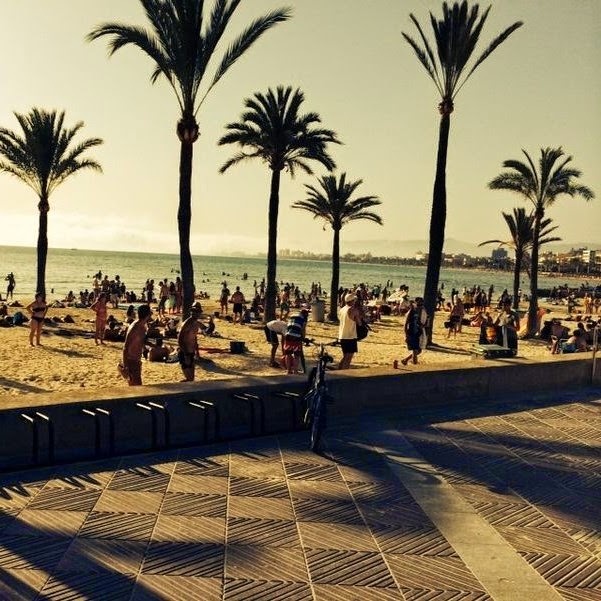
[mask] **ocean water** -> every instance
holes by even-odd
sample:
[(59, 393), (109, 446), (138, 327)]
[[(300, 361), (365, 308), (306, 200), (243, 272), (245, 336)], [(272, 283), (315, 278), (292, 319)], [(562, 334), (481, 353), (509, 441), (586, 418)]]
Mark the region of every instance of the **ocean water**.
[[(162, 279), (174, 280), (179, 271), (179, 256), (172, 254), (158, 254), (135, 252), (119, 252), (72, 249), (49, 249), (46, 274), (46, 283), (49, 299), (62, 298), (71, 290), (77, 295), (80, 290), (91, 289), (94, 274), (100, 271), (111, 279), (118, 274), (128, 288), (139, 294), (147, 278), (157, 282)], [(217, 296), (222, 281), (226, 280), (230, 289), (238, 284), (247, 296), (252, 293), (254, 279), (259, 283), (266, 274), (266, 259), (250, 257), (193, 256), (197, 290), (206, 291), (213, 298)], [(383, 285), (391, 279), (395, 287), (404, 284), (409, 286), (410, 296), (423, 294), (425, 267), (420, 267), (354, 263), (341, 263), (340, 286), (349, 287), (362, 282)], [(16, 279), (15, 295), (19, 298), (34, 297), (36, 276), (36, 249), (25, 247), (0, 246), (0, 275), (2, 280), (7, 272), (14, 272)], [(329, 291), (331, 276), (331, 262), (325, 261), (278, 259), (277, 281), (294, 282), (303, 290), (308, 290), (313, 282), (320, 282), (324, 291)], [(512, 272), (456, 269), (442, 269), (440, 282), (447, 288), (479, 285), (486, 288), (493, 284), (497, 293), (512, 286)], [(539, 277), (540, 288), (552, 287), (558, 280)], [(529, 286), (525, 274), (521, 287), (526, 291)], [(241, 278), (245, 272), (249, 275), (246, 281)], [(5, 287), (0, 285), (0, 290), (4, 295)]]

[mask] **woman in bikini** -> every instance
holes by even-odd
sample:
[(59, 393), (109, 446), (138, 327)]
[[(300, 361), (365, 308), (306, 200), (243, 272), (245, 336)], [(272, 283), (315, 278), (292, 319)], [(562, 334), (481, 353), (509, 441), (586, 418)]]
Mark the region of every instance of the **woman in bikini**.
[(31, 346), (34, 346), (34, 337), (35, 337), (37, 345), (40, 346), (40, 338), (45, 317), (48, 310), (48, 306), (45, 301), (45, 296), (41, 293), (36, 293), (35, 299), (26, 309), (31, 315), (29, 340)]
[(107, 293), (101, 292), (98, 296), (96, 301), (89, 307), (96, 313), (95, 324), (95, 334), (94, 338), (97, 346), (99, 344), (104, 345), (104, 341), (108, 310), (107, 305)]

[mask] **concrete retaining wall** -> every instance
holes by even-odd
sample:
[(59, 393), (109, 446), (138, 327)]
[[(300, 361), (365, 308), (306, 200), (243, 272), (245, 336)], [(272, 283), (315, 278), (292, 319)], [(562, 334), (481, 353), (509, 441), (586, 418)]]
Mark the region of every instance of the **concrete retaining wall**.
[[(258, 435), (300, 427), (300, 401), (292, 395), (303, 393), (305, 382), (301, 377), (278, 376), (267, 378), (248, 378), (241, 380), (110, 389), (95, 393), (93, 398), (72, 392), (43, 395), (0, 396), (0, 470), (9, 470), (47, 463), (73, 461), (114, 454), (118, 455), (160, 448), (201, 444), (208, 441)], [(485, 362), (479, 361), (453, 369), (437, 369), (425, 366), (403, 370), (365, 369), (329, 374), (328, 380), (336, 401), (330, 410), (332, 416), (357, 416), (368, 409), (397, 409), (411, 405), (428, 405), (479, 399), (485, 400), (501, 396), (576, 389), (601, 383), (601, 373), (591, 380), (592, 361), (575, 356), (566, 356), (549, 362), (525, 363), (518, 359)], [(260, 399), (239, 400), (234, 397), (243, 393), (254, 395)], [(51, 433), (55, 442), (49, 446)], [(37, 443), (33, 438), (37, 429)]]

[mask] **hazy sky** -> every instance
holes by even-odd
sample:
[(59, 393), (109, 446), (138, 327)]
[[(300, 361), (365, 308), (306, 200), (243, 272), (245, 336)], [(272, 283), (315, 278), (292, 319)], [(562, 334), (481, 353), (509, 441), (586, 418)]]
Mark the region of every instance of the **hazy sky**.
[[(278, 6), (293, 6), (294, 18), (266, 33), (214, 88), (198, 115), (202, 135), (194, 147), (192, 253), (207, 254), (230, 250), (265, 251), (270, 170), (262, 163), (246, 163), (220, 176), (218, 169), (236, 148), (216, 146), (225, 124), (239, 119), (245, 98), (281, 84), (301, 87), (305, 94), (304, 110), (319, 112), (324, 126), (335, 130), (345, 145), (331, 149), (340, 171), (365, 182), (357, 192), (380, 196), (383, 228), (369, 222), (352, 224), (343, 230), (341, 242), (379, 238), (390, 240), (427, 239), (439, 123), (437, 91), (400, 33), (415, 33), (408, 14), (412, 11), (430, 33), (428, 10), (440, 15), (441, 1), (412, 0), (244, 0), (232, 24), (231, 33), (238, 34), (252, 18)], [(176, 252), (179, 143), (175, 134), (179, 105), (164, 79), (150, 85), (151, 61), (137, 49), (127, 47), (108, 60), (105, 39), (89, 44), (83, 38), (97, 24), (108, 21), (145, 24), (139, 0), (0, 0), (0, 125), (17, 130), (13, 111), (27, 113), (33, 106), (66, 111), (66, 126), (83, 119), (82, 136), (104, 138), (104, 145), (92, 151), (105, 173), (79, 173), (52, 195), (48, 242), (54, 247)], [(500, 31), (519, 19), (526, 23), (482, 64), (457, 97), (452, 117), (447, 172), (448, 206), (447, 237), (473, 242), (507, 236), (501, 213), (521, 204), (517, 197), (485, 187), (507, 158), (519, 158), (523, 148), (538, 156), (540, 147), (562, 145), (583, 172), (583, 182), (601, 196), (601, 0), (495, 0), (481, 39), (481, 50)], [(325, 251), (331, 249), (331, 232), (302, 211), (289, 209), (291, 203), (304, 197), (304, 185), (316, 179), (299, 173), (294, 181), (286, 174), (282, 177), (278, 247)], [(5, 174), (0, 174), (0, 244), (35, 246), (37, 234), (37, 200), (29, 188)], [(601, 198), (589, 203), (564, 197), (549, 212), (565, 242), (589, 241), (601, 244)]]

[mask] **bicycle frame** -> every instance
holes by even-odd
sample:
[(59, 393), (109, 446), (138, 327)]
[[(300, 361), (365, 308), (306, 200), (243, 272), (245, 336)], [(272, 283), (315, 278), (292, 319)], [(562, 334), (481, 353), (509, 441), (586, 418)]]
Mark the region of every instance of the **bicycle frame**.
[(310, 447), (314, 452), (318, 449), (322, 434), (326, 426), (326, 413), (327, 415), (326, 403), (328, 396), (327, 384), (325, 380), (326, 364), (334, 360), (326, 352), (323, 344), (319, 344), (319, 349), (317, 366), (312, 371), (309, 377), (310, 387), (304, 398), (307, 405), (305, 416), (305, 423), (311, 429)]

